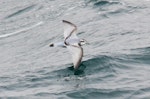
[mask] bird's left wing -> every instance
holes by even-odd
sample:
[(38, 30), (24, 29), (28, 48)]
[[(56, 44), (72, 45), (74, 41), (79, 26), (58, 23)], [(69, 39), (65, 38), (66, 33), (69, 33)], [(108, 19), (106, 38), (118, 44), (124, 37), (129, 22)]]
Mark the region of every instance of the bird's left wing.
[(76, 37), (77, 26), (74, 24), (68, 21), (64, 20), (63, 21), (64, 31), (64, 35), (65, 43), (67, 39), (78, 39), (77, 35)]

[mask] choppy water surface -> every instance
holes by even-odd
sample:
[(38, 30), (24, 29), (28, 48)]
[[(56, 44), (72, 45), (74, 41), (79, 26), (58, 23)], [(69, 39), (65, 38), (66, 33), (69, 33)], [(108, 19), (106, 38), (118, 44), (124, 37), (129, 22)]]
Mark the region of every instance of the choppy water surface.
[[(0, 98), (27, 99), (35, 98), (48, 99), (150, 99), (150, 25), (150, 0), (1, 0), (0, 3), (0, 73)], [(67, 50), (62, 48), (49, 48), (49, 43), (63, 40), (63, 26), (61, 20), (65, 19), (72, 22), (78, 26), (79, 38), (85, 38), (91, 44), (84, 46), (84, 54), (83, 63), (86, 67), (83, 74), (79, 75), (74, 75), (72, 71), (71, 71), (66, 68), (72, 66), (71, 57)]]

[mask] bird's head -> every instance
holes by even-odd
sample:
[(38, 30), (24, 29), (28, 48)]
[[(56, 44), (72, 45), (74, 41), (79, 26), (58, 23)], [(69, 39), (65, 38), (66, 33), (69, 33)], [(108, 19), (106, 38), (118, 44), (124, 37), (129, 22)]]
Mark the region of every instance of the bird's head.
[(80, 39), (80, 44), (81, 46), (87, 44), (89, 44), (89, 42), (88, 42), (84, 39)]

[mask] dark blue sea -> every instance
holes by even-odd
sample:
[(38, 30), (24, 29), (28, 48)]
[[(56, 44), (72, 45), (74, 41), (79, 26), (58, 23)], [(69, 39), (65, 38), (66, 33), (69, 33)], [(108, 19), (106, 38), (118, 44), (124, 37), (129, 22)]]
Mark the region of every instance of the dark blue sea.
[[(0, 0), (0, 99), (150, 99), (150, 0)], [(78, 36), (87, 40), (91, 44), (83, 46), (84, 52), (84, 56), (82, 62), (86, 67), (82, 74), (74, 75), (74, 72), (68, 69), (72, 64), (71, 56), (67, 49), (63, 48), (50, 48), (48, 44), (55, 42), (63, 41), (63, 27), (62, 20), (66, 20), (70, 21), (78, 26)]]

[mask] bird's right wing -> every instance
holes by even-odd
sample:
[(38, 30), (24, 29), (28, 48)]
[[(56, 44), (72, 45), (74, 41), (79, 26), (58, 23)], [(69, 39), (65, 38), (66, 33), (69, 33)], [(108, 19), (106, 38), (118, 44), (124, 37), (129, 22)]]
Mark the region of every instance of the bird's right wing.
[(73, 65), (74, 65), (74, 69), (78, 69), (78, 68), (80, 65), (83, 55), (83, 48), (81, 46), (69, 45), (70, 46), (66, 46), (72, 55)]

